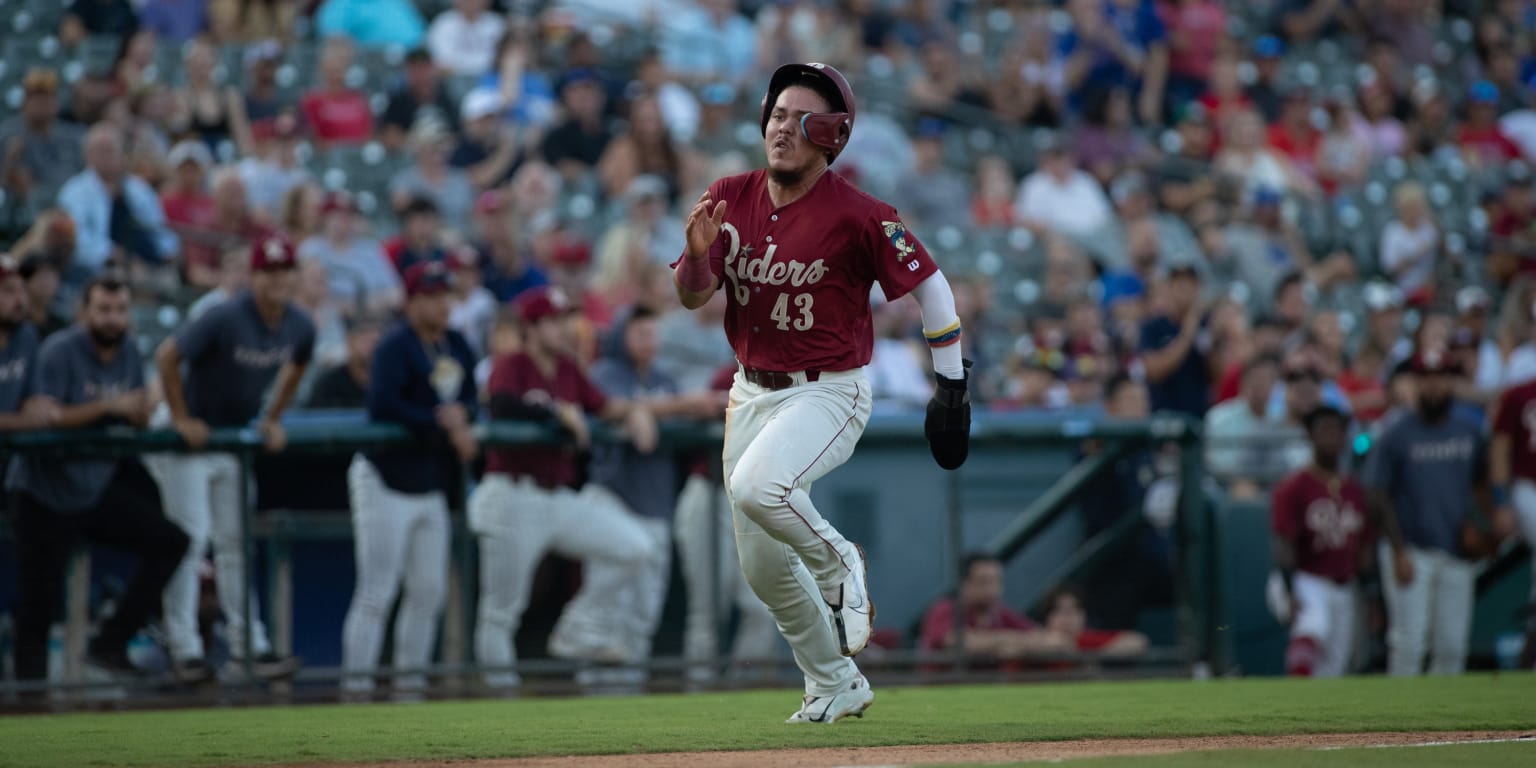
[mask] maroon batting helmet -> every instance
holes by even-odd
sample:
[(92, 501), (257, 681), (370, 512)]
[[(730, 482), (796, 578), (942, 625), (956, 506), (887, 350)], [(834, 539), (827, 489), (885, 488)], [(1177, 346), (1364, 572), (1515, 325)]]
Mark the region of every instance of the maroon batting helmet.
[(801, 118), (802, 133), (809, 142), (827, 151), (829, 164), (836, 159), (849, 140), (856, 112), (856, 106), (852, 89), (843, 75), (830, 65), (819, 63), (782, 65), (774, 72), (763, 100), (760, 126), (764, 137), (771, 113), (779, 95), (786, 88), (795, 85), (811, 88), (825, 99), (833, 111), (824, 113), (808, 113)]

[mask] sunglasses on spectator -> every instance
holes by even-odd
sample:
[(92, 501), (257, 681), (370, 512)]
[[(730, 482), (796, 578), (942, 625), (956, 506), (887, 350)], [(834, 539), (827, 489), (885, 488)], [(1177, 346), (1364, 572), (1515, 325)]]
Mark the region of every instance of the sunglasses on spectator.
[(1318, 371), (1307, 369), (1305, 370), (1295, 370), (1285, 372), (1284, 376), (1285, 382), (1296, 383), (1308, 381), (1315, 383), (1322, 379)]

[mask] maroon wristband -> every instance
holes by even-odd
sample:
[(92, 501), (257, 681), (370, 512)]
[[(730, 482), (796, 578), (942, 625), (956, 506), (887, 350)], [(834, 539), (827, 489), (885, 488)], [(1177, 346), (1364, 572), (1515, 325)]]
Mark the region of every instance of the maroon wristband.
[(678, 279), (679, 285), (690, 292), (699, 293), (710, 291), (714, 286), (715, 277), (709, 266), (707, 258), (695, 258), (685, 255), (678, 266)]

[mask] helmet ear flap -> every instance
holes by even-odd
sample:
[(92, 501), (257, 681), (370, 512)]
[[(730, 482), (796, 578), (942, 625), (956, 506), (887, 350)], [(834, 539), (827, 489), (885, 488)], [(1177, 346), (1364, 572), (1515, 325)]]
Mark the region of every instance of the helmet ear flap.
[(844, 149), (851, 134), (851, 115), (845, 112), (827, 112), (803, 114), (801, 121), (802, 133), (809, 142), (832, 153), (834, 157)]

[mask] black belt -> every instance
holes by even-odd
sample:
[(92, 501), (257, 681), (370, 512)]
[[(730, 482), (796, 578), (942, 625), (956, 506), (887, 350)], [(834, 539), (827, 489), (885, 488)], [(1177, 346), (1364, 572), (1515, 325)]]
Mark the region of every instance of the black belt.
[[(743, 375), (748, 382), (769, 390), (782, 390), (796, 385), (795, 376), (789, 372), (764, 370), (748, 367), (743, 367)], [(808, 369), (805, 373), (806, 382), (814, 382), (818, 380), (820, 372)]]

